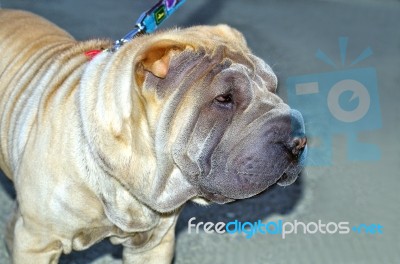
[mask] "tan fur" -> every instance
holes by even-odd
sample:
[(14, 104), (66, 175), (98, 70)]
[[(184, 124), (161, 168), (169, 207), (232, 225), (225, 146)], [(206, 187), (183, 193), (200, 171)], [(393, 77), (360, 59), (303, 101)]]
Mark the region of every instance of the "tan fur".
[[(185, 126), (197, 117), (194, 108), (203, 109), (207, 104), (199, 105), (199, 101), (214, 96), (204, 83), (214, 67), (224, 67), (233, 61), (238, 64), (232, 70), (238, 72), (245, 84), (253, 77), (247, 93), (264, 105), (256, 109), (267, 109), (282, 102), (273, 92), (276, 87), (276, 78), (267, 66), (251, 54), (242, 35), (228, 26), (207, 27), (203, 26), (180, 30), (176, 29), (136, 38), (113, 54), (104, 51), (90, 62), (84, 53), (91, 50), (108, 48), (111, 42), (107, 40), (76, 41), (67, 33), (41, 18), (29, 13), (18, 11), (0, 10), (0, 167), (15, 184), (18, 205), (7, 237), (14, 264), (37, 263), (57, 263), (60, 255), (75, 250), (82, 250), (107, 237), (114, 243), (124, 245), (124, 263), (169, 263), (173, 256), (174, 228), (179, 211), (188, 199), (201, 199), (197, 182), (182, 172), (183, 163), (190, 172), (192, 158), (180, 156), (174, 161), (170, 152), (177, 154), (185, 149), (185, 137), (180, 137)], [(178, 80), (170, 72), (175, 70), (180, 59), (196, 70)], [(183, 88), (173, 90), (187, 82), (191, 91), (183, 93)], [(242, 115), (246, 119), (255, 111), (246, 111)], [(213, 126), (227, 122), (225, 117), (216, 122)], [(170, 86), (158, 87), (163, 80)], [(202, 129), (197, 134), (206, 138)], [(263, 69), (263, 77), (256, 72)]]
[[(95, 124), (90, 133), (96, 133), (100, 151), (109, 157), (107, 164), (124, 177), (130, 177), (131, 172), (138, 174), (155, 174), (151, 171), (155, 166), (151, 138), (161, 106), (154, 94), (142, 94), (134, 84), (117, 86), (111, 84), (100, 87), (79, 87), (83, 72), (90, 63), (83, 52), (90, 50), (109, 47), (110, 41), (95, 40), (86, 42), (77, 42), (67, 33), (41, 18), (25, 12), (0, 10), (0, 49), (2, 56), (0, 64), (0, 128), (1, 132), (0, 165), (5, 174), (15, 182), (19, 207), (14, 234), (13, 253), (14, 263), (28, 263), (33, 259), (38, 263), (56, 263), (60, 254), (86, 248), (105, 237), (111, 237), (115, 243), (133, 244), (123, 255), (127, 262), (132, 258), (138, 259), (143, 263), (148, 263), (152, 257), (140, 256), (145, 249), (156, 247), (156, 258), (167, 263), (172, 258), (173, 228), (177, 213), (171, 213), (159, 216), (151, 209), (141, 204), (123, 186), (125, 180), (108, 178), (101, 182), (103, 172), (96, 170), (88, 150), (82, 147), (78, 105), (77, 98), (77, 89), (89, 88), (83, 100), (92, 105), (87, 114)], [(110, 65), (107, 69), (109, 75), (127, 75), (117, 78), (132, 82), (131, 71), (141, 60), (136, 77), (141, 85), (145, 74), (141, 69), (153, 72), (156, 76), (165, 77), (168, 71), (169, 55), (175, 50), (181, 50), (189, 46), (210, 46), (213, 37), (204, 39), (204, 43), (198, 43), (197, 29), (177, 36), (172, 31), (136, 40), (136, 48), (126, 49), (120, 56), (104, 54), (98, 56), (110, 57), (114, 60), (126, 60), (130, 69), (122, 72)], [(104, 76), (104, 72), (88, 72), (87, 81), (95, 83)], [(109, 59), (104, 58), (92, 63), (103, 65)], [(151, 243), (136, 238), (152, 236)], [(152, 104), (152, 109), (145, 110), (145, 104)], [(168, 250), (163, 250), (163, 245), (164, 240)], [(132, 103), (136, 109), (132, 115)], [(164, 236), (169, 229), (169, 238)], [(224, 34), (224, 30), (218, 29), (219, 33)], [(160, 226), (155, 233), (154, 226)], [(147, 53), (142, 51), (149, 48)], [(134, 97), (131, 101), (126, 99)]]

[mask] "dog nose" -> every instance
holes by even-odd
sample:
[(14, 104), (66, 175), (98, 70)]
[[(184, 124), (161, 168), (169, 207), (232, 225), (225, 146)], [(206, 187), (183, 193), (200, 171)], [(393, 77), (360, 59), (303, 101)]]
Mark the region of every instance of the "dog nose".
[(307, 138), (305, 135), (304, 121), (302, 116), (300, 112), (296, 110), (292, 109), (290, 110), (291, 124), (291, 132), (290, 137), (286, 145), (288, 149), (295, 157), (299, 157), (302, 154), (306, 147), (307, 143)]
[(306, 146), (307, 142), (307, 137), (305, 136), (297, 136), (292, 139), (290, 145), (289, 143), (289, 147), (294, 156), (298, 156), (303, 152)]

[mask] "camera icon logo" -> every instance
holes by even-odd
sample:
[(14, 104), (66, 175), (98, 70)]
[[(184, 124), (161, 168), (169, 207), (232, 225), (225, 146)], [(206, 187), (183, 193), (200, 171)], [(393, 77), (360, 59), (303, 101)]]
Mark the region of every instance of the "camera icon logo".
[[(332, 137), (336, 135), (347, 135), (347, 159), (353, 161), (368, 161), (380, 159), (380, 151), (377, 146), (360, 141), (358, 135), (362, 132), (380, 129), (382, 125), (380, 112), (376, 70), (372, 68), (356, 68), (345, 70), (323, 73), (291, 77), (287, 79), (287, 87), (289, 104), (303, 113), (306, 124), (306, 128), (311, 142), (308, 152), (308, 165), (315, 165), (320, 166), (331, 165), (333, 148)], [(345, 66), (347, 45), (348, 38), (339, 38), (339, 43), (341, 54), (342, 66)], [(359, 57), (349, 65), (352, 66), (372, 55), (372, 50), (368, 48), (363, 51)], [(337, 68), (336, 64), (320, 50), (316, 54), (317, 58), (330, 65)]]

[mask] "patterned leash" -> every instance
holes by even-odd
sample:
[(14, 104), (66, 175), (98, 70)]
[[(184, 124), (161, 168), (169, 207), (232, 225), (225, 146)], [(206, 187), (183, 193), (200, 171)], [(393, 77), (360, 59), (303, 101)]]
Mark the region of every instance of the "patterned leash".
[(100, 53), (105, 51), (113, 53), (118, 50), (121, 46), (130, 41), (139, 34), (150, 33), (154, 32), (162, 22), (163, 22), (175, 12), (186, 0), (159, 0), (153, 7), (146, 11), (142, 13), (137, 21), (135, 26), (133, 30), (128, 33), (122, 38), (114, 42), (113, 46), (111, 48), (104, 50), (92, 50), (84, 53), (90, 59), (91, 59)]

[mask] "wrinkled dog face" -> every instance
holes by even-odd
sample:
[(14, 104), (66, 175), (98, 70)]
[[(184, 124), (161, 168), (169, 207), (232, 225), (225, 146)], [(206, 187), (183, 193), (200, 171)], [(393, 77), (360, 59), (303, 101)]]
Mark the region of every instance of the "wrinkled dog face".
[[(261, 192), (273, 184), (288, 185), (296, 179), (302, 168), (306, 142), (303, 121), (301, 114), (284, 103), (276, 94), (277, 79), (271, 68), (260, 59), (250, 54), (242, 54), (230, 51), (228, 47), (221, 45), (211, 53), (201, 49), (197, 50), (187, 49), (172, 57), (168, 75), (162, 79), (150, 75), (146, 80), (146, 87), (155, 87), (158, 97), (165, 98), (156, 132), (156, 137), (164, 152), (170, 152), (172, 161), (198, 191), (199, 196), (209, 201), (223, 203), (252, 196)], [(167, 143), (160, 143), (166, 139)]]

